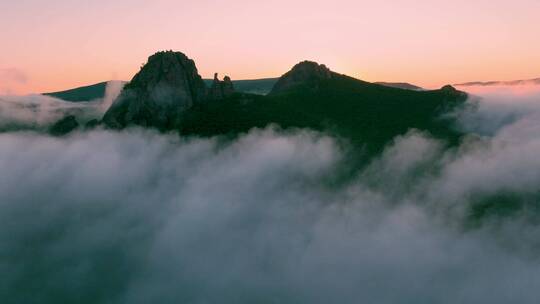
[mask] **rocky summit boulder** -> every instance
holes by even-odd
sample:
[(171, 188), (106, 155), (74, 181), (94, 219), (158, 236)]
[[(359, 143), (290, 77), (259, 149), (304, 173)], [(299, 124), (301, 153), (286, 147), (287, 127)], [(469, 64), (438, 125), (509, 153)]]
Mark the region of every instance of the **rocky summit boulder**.
[(270, 93), (271, 94), (278, 94), (303, 85), (306, 88), (316, 88), (318, 84), (321, 80), (327, 80), (342, 76), (340, 74), (333, 72), (328, 68), (325, 65), (310, 61), (304, 61), (297, 64), (289, 71), (280, 77)]
[(181, 113), (195, 104), (207, 100), (207, 89), (195, 66), (195, 62), (181, 52), (165, 51), (149, 56), (148, 61), (125, 87), (120, 95), (103, 117), (103, 123), (107, 126), (113, 128), (121, 128), (132, 125), (155, 127), (161, 130), (173, 129), (177, 124)]
[(208, 96), (207, 96), (209, 100), (219, 100), (223, 99), (232, 95), (235, 91), (233, 84), (229, 76), (224, 77), (223, 81), (219, 80), (217, 72), (215, 73), (214, 78), (212, 85), (208, 91)]
[(444, 100), (453, 100), (455, 99), (460, 100), (467, 99), (468, 96), (467, 93), (457, 90), (456, 88), (450, 85), (445, 85), (439, 90), (443, 95), (444, 96)]

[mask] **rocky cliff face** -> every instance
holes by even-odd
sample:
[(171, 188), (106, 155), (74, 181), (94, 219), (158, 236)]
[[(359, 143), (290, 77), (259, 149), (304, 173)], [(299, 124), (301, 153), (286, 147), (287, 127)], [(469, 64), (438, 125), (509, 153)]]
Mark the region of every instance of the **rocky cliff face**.
[(211, 100), (220, 100), (225, 98), (233, 94), (235, 91), (233, 84), (229, 76), (225, 76), (223, 80), (224, 81), (219, 80), (217, 72), (214, 76), (214, 79), (212, 85), (208, 91), (208, 99)]
[(103, 121), (108, 127), (117, 128), (122, 128), (128, 125), (137, 125), (154, 127), (164, 130), (173, 128), (178, 124), (179, 114), (196, 103), (203, 102), (207, 97), (207, 88), (198, 72), (194, 62), (181, 52), (166, 51), (157, 53), (149, 57), (148, 61), (127, 85), (104, 116)]
[(321, 65), (315, 62), (309, 61), (303, 61), (294, 66), (291, 70), (279, 78), (277, 82), (274, 86), (270, 94), (276, 94), (284, 92), (292, 88), (302, 85), (311, 88), (316, 88), (319, 81), (334, 78), (342, 75), (333, 72), (324, 65)]

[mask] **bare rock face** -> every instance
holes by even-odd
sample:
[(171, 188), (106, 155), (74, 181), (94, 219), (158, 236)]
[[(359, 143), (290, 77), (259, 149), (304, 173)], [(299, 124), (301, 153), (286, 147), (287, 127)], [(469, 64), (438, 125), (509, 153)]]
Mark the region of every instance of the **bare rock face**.
[(225, 76), (223, 80), (224, 81), (220, 81), (217, 73), (215, 73), (213, 82), (211, 87), (208, 91), (208, 99), (211, 100), (220, 100), (225, 98), (233, 94), (235, 91), (233, 84), (229, 76)]
[(333, 72), (324, 65), (321, 65), (315, 62), (309, 61), (303, 61), (294, 66), (291, 70), (280, 77), (280, 78), (274, 86), (270, 94), (275, 94), (284, 92), (299, 85), (303, 85), (314, 88), (320, 80), (331, 79), (340, 75)]
[(194, 62), (181, 52), (165, 51), (149, 56), (148, 61), (125, 87), (120, 95), (103, 117), (103, 121), (106, 126), (113, 128), (121, 128), (132, 125), (155, 127), (162, 130), (173, 129), (178, 123), (179, 117), (182, 112), (197, 103), (202, 102), (206, 99), (207, 89), (201, 77), (198, 72)]

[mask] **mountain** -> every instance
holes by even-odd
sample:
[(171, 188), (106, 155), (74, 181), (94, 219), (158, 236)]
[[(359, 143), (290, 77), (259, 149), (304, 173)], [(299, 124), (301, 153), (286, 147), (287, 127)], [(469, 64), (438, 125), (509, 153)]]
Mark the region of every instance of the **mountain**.
[[(283, 79), (290, 79), (286, 81), (292, 81), (290, 76), (299, 77), (297, 80), (302, 82), (309, 81), (309, 79), (302, 79), (309, 75), (316, 75), (318, 74), (324, 76), (325, 74), (328, 78), (332, 78), (332, 75), (338, 75), (330, 71), (326, 66), (322, 65), (318, 67), (316, 63), (308, 61), (305, 61), (296, 66), (306, 69), (304, 71), (298, 70), (293, 73), (294, 74), (288, 75), (288, 74), (294, 71), (292, 71), (282, 76), (279, 80), (284, 81)], [(408, 83), (400, 82), (374, 82), (374, 84), (390, 87), (417, 91), (419, 90), (423, 90), (423, 88)], [(278, 87), (282, 85), (278, 83)], [(295, 68), (292, 69), (295, 70)]]
[(324, 66), (313, 63), (301, 63), (280, 78), (268, 96), (253, 96), (238, 94), (218, 103), (202, 103), (183, 113), (180, 132), (187, 135), (194, 134), (198, 135), (235, 134), (245, 132), (254, 127), (264, 127), (270, 124), (275, 124), (283, 128), (306, 128), (329, 133), (348, 140), (355, 146), (366, 150), (370, 154), (377, 152), (396, 136), (405, 133), (413, 128), (428, 132), (437, 137), (456, 142), (460, 134), (453, 129), (451, 122), (442, 118), (442, 114), (465, 102), (467, 95), (449, 86), (445, 86), (439, 90), (425, 91), (413, 91), (374, 84), (332, 72)]
[(89, 101), (103, 98), (105, 95), (107, 84), (109, 82), (102, 82), (91, 85), (80, 87), (63, 91), (44, 93), (42, 94), (49, 96), (61, 99), (66, 101), (77, 102)]
[(423, 88), (409, 83), (399, 82), (393, 83), (395, 82), (375, 82), (375, 84), (377, 84), (385, 86), (397, 88), (404, 89), (419, 91), (420, 90), (424, 90)]
[(194, 62), (181, 52), (163, 51), (149, 57), (148, 61), (124, 88), (109, 110), (105, 113), (103, 120), (109, 127), (120, 128), (133, 124), (142, 126), (155, 127), (161, 130), (173, 129), (177, 126), (180, 113), (207, 99), (209, 93), (204, 82), (198, 72)]
[(457, 84), (454, 85), (457, 86), (493, 86), (502, 85), (506, 86), (519, 85), (540, 85), (540, 78), (536, 78), (534, 79), (523, 80), (501, 81), (488, 81), (484, 82), (478, 81), (472, 82), (468, 82)]
[[(272, 124), (284, 128), (307, 128), (332, 134), (348, 141), (370, 154), (379, 151), (392, 139), (413, 129), (423, 130), (437, 137), (455, 142), (461, 135), (452, 128), (452, 123), (443, 118), (442, 114), (465, 102), (467, 95), (449, 86), (429, 91), (416, 91), (391, 87), (367, 82), (334, 72), (325, 66), (309, 61), (301, 62), (279, 78), (268, 95), (264, 96), (237, 92), (232, 93), (220, 100), (209, 98), (201, 98), (205, 86), (197, 72), (195, 64), (180, 53), (160, 53), (149, 58), (148, 62), (127, 86), (102, 120), (108, 127), (121, 128), (131, 125), (152, 126), (162, 130), (175, 130), (185, 135), (209, 136), (220, 135), (235, 136), (256, 127), (262, 128)], [(173, 90), (180, 90), (183, 94), (174, 94)], [(175, 60), (186, 64), (176, 64)], [(171, 58), (164, 61), (163, 56)], [(187, 78), (191, 81), (179, 81)], [(196, 92), (196, 98), (191, 94)]]
[(270, 94), (274, 95), (289, 91), (296, 88), (301, 87), (312, 90), (313, 89), (317, 89), (323, 81), (328, 80), (335, 79), (340, 76), (336, 73), (331, 71), (324, 65), (320, 65), (315, 62), (309, 61), (304, 61), (294, 66), (289, 72), (288, 72), (281, 76), (272, 89)]

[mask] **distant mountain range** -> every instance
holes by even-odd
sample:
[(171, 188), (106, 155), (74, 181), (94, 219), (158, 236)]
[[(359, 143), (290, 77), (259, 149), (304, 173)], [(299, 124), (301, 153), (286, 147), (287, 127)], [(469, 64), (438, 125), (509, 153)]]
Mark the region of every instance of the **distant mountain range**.
[(468, 82), (457, 84), (454, 85), (457, 86), (493, 86), (502, 85), (506, 86), (521, 85), (540, 85), (540, 78), (536, 78), (534, 79), (521, 80), (505, 81), (488, 81), (484, 82), (478, 81), (472, 82)]
[(401, 82), (375, 82), (375, 84), (377, 84), (385, 86), (397, 88), (410, 90), (419, 91), (424, 90), (423, 88), (409, 83)]
[[(62, 91), (43, 93), (45, 95), (61, 99), (66, 101), (77, 102), (87, 101), (104, 98), (107, 82), (101, 82), (94, 84), (75, 88)], [(264, 79), (242, 80), (233, 80), (232, 82), (237, 92), (239, 92), (263, 95), (268, 94), (279, 78), (262, 78)], [(422, 88), (408, 83), (376, 82), (374, 83), (390, 87), (412, 90), (423, 90)], [(202, 79), (208, 87), (213, 83), (212, 79)]]
[[(87, 101), (104, 98), (107, 82), (101, 82), (92, 85), (84, 86), (57, 92), (43, 93), (45, 95), (55, 97), (67, 101), (76, 102)], [(268, 94), (279, 78), (262, 78), (264, 79), (242, 80), (233, 80), (232, 82), (236, 90), (240, 92), (262, 95)], [(454, 86), (459, 86), (463, 87), (472, 86), (492, 86), (503, 85), (507, 86), (520, 85), (540, 85), (540, 77), (535, 79), (504, 81), (477, 81), (454, 84)], [(374, 84), (403, 89), (418, 91), (424, 90), (423, 88), (409, 83), (401, 82), (374, 82)], [(213, 80), (211, 79), (203, 79), (206, 85), (210, 86)]]
[(104, 97), (106, 89), (107, 82), (101, 82), (94, 84), (56, 92), (44, 93), (42, 94), (45, 95), (61, 99), (67, 101), (76, 102), (89, 101), (99, 99)]

